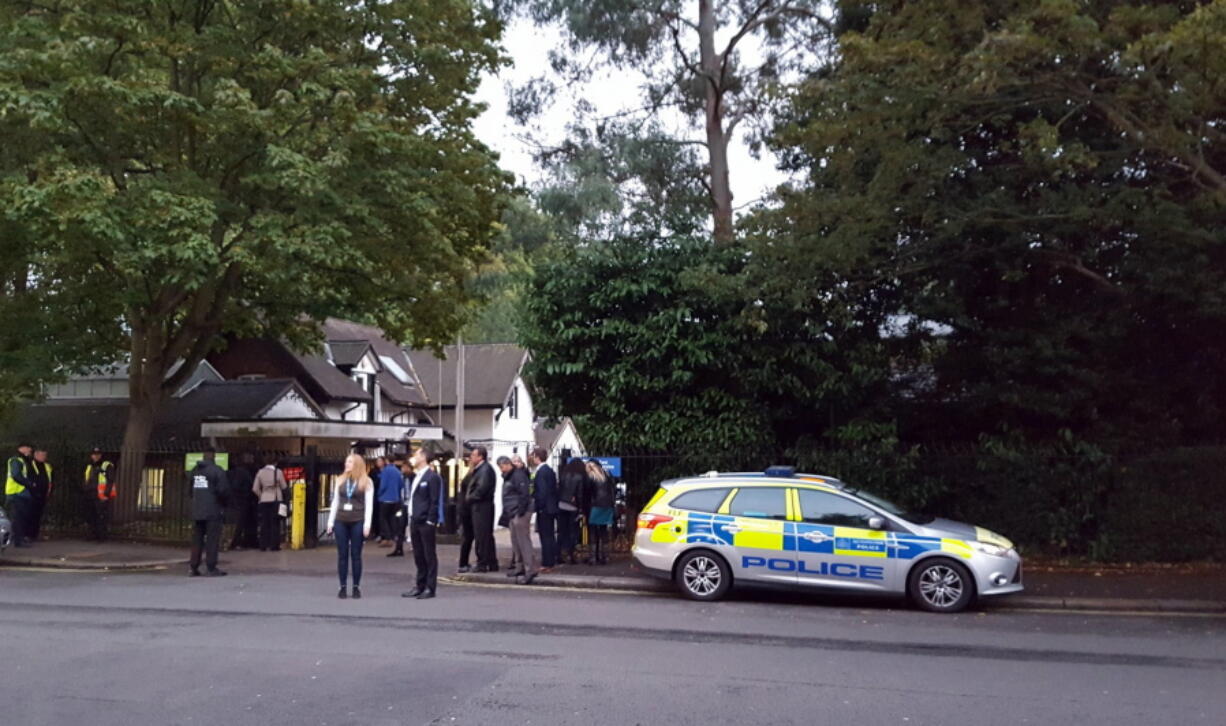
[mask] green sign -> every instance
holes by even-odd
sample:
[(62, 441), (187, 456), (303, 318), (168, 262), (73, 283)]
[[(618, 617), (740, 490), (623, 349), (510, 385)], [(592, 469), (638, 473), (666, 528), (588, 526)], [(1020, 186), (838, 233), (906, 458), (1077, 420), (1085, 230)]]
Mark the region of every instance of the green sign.
[[(190, 472), (203, 457), (203, 453), (199, 452), (194, 452), (185, 454), (185, 470)], [(215, 453), (215, 462), (220, 468), (228, 470), (229, 464), (228, 453), (220, 452)]]

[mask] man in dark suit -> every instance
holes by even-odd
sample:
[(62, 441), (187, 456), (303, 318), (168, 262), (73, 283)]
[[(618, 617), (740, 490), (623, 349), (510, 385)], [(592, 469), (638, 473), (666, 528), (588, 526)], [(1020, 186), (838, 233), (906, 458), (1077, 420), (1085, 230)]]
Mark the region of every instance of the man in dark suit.
[(546, 462), (549, 454), (543, 447), (537, 447), (530, 452), (528, 458), (532, 479), (537, 526), (541, 549), (541, 560), (542, 572), (549, 572), (557, 563), (558, 552), (556, 534), (556, 522), (558, 511), (558, 494), (556, 473)]
[(416, 566), (416, 588), (401, 595), (406, 598), (427, 599), (435, 597), (436, 592), (438, 565), (436, 546), (436, 527), (440, 523), (442, 514), (442, 480), (439, 474), (430, 467), (433, 456), (420, 447), (409, 460), (413, 473), (407, 496), (409, 500), (409, 530), (411, 546)]
[(489, 456), (485, 447), (479, 446), (473, 449), (469, 457), (472, 478), (466, 494), (466, 500), (472, 517), (476, 549), (478, 572), (494, 572), (499, 570), (493, 534), (495, 507), (494, 499), (497, 492), (497, 476), (491, 464), (487, 460)]

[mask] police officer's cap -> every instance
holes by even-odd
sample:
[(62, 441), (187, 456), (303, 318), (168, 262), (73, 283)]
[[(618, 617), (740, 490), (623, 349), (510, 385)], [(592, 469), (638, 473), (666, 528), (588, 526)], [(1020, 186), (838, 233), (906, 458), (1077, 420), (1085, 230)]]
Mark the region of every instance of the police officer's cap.
[(94, 446), (90, 451), (91, 454), (100, 454), (104, 453), (102, 449), (100, 447)]

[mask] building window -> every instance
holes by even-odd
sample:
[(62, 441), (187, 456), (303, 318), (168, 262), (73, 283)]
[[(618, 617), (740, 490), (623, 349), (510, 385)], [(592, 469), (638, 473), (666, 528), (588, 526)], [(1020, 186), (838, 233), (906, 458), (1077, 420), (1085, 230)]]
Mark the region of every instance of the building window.
[(512, 388), (507, 404), (507, 409), (511, 419), (518, 419), (519, 415), (518, 414), (518, 393), (519, 389), (517, 385)]
[(163, 504), (164, 482), (165, 470), (160, 468), (145, 468), (142, 472), (141, 482), (139, 488), (137, 505), (138, 511), (147, 512), (162, 512)]

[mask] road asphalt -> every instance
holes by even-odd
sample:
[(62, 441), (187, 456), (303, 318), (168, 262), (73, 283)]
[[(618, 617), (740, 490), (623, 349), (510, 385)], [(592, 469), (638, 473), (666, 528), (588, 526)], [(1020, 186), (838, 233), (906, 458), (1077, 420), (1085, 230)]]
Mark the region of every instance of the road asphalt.
[(433, 601), (399, 598), (408, 581), (404, 574), (373, 567), (364, 580), (364, 599), (338, 601), (333, 574), (237, 573), (225, 578), (185, 578), (179, 570), (154, 572), (0, 570), (0, 723), (34, 726), (86, 723), (96, 726), (155, 724), (550, 724), (882, 724), (1223, 724), (1226, 710), (1226, 617), (1192, 614), (1151, 617), (987, 610), (945, 617), (900, 609), (888, 603), (833, 604), (815, 598), (740, 597), (713, 605), (655, 595), (531, 589), (502, 584), (443, 584)]
[[(1226, 567), (1203, 564), (1194, 566), (1143, 567), (1043, 565), (1027, 567), (1024, 593), (988, 602), (989, 606), (1048, 609), (1108, 609), (1139, 611), (1226, 613)], [(111, 542), (103, 544), (70, 540), (43, 541), (30, 549), (8, 549), (0, 558), (0, 567), (17, 565), (26, 567), (113, 570), (164, 568), (183, 570), (188, 552), (182, 547)], [(672, 584), (646, 575), (623, 552), (609, 566), (566, 565), (537, 579), (539, 587), (558, 587), (672, 592)], [(315, 550), (270, 552), (240, 551), (222, 553), (222, 567), (246, 573), (292, 573), (308, 575), (328, 571), (333, 565), (336, 551), (326, 542)], [(367, 543), (367, 568), (394, 574), (412, 570), (412, 558), (385, 558), (389, 550), (371, 544)], [(458, 546), (445, 544), (439, 546), (441, 573), (451, 575), (458, 560)], [(501, 573), (490, 575), (464, 574), (458, 580), (500, 583), (504, 581)], [(497, 533), (504, 561), (509, 548), (504, 530)]]

